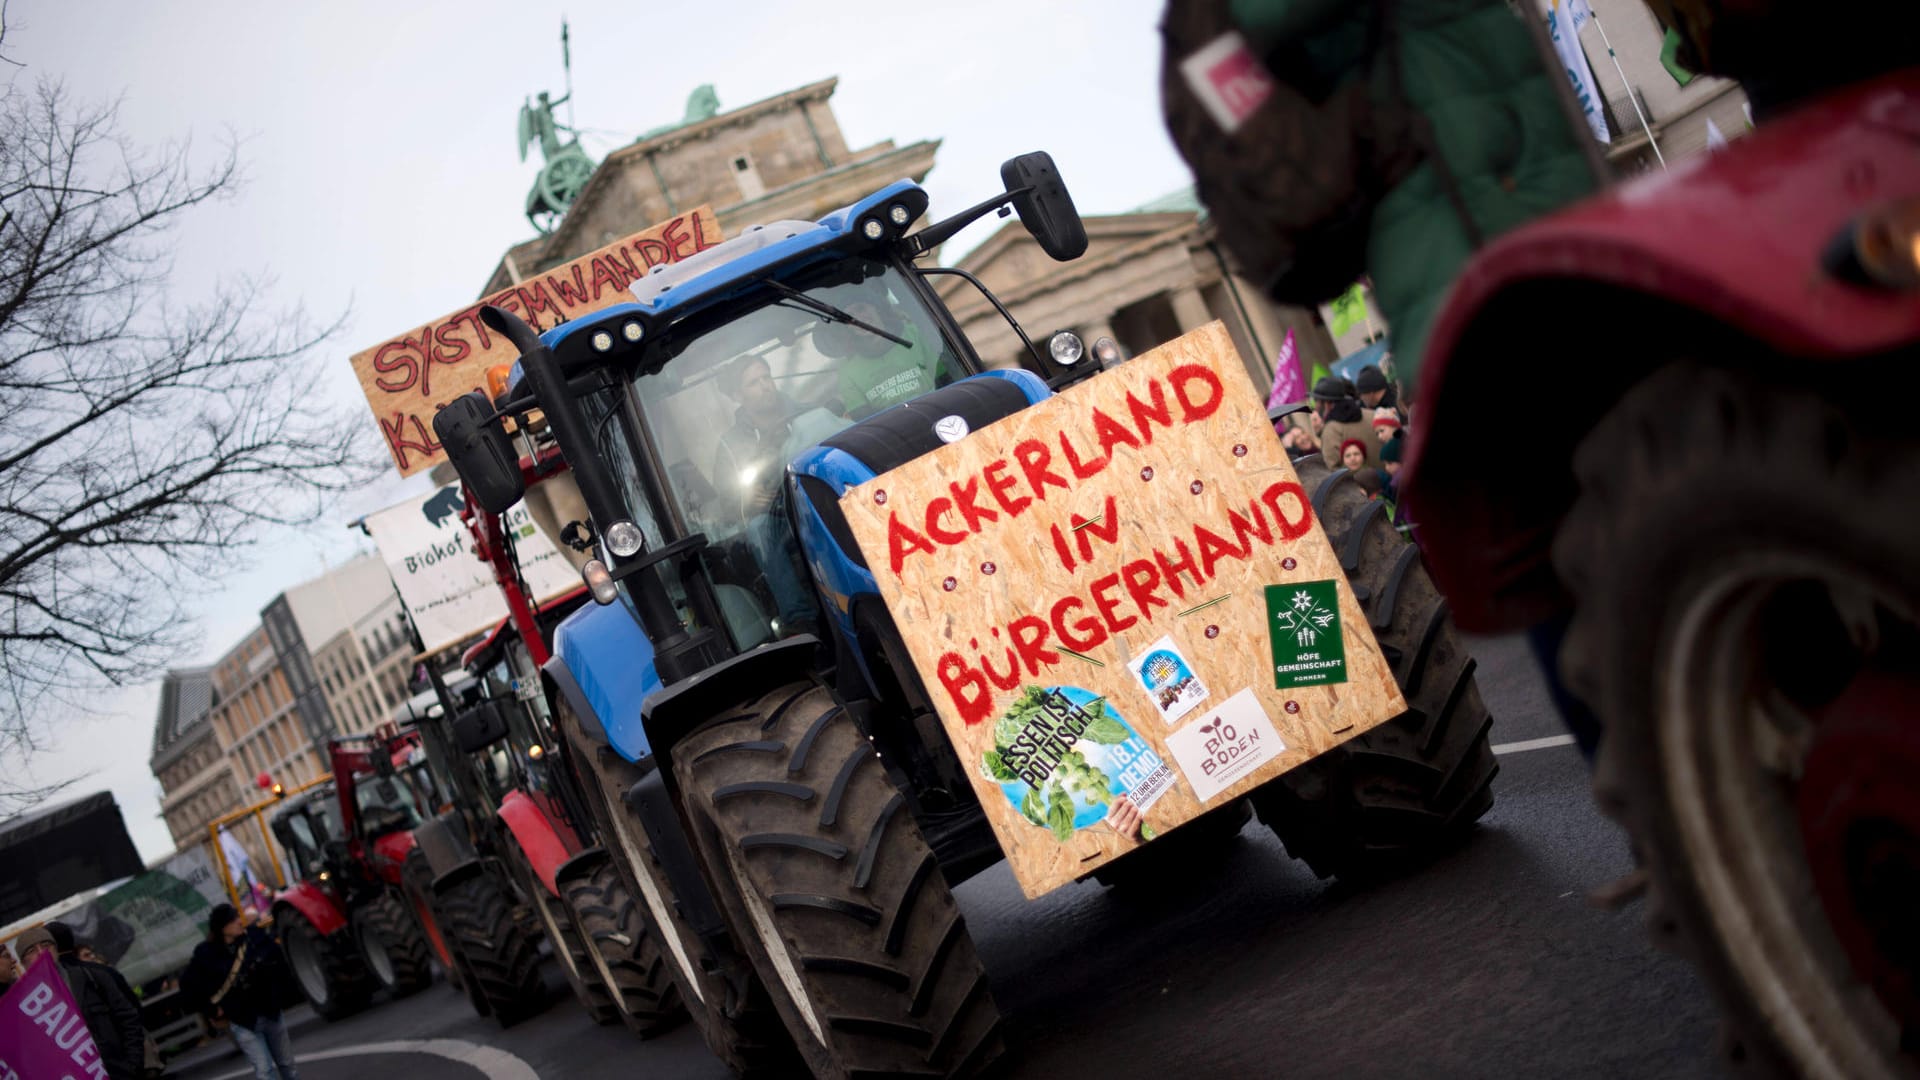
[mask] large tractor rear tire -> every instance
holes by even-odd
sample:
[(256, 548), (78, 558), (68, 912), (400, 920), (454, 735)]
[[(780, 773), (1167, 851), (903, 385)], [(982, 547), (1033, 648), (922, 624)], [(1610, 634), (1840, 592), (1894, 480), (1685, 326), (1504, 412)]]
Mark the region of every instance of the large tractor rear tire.
[(330, 935), (321, 934), (307, 918), (289, 904), (276, 911), (275, 920), (281, 931), (290, 968), (303, 994), (316, 1013), (328, 1021), (344, 1018), (365, 1008), (373, 991), (374, 981), (368, 972), (353, 933), (347, 928)]
[(610, 859), (602, 860), (589, 871), (560, 882), (566, 905), (571, 911), (587, 962), (591, 965), (618, 1020), (644, 1039), (676, 1027), (686, 1016), (660, 945), (649, 928), (641, 907)]
[(1370, 500), (1347, 469), (1331, 470), (1317, 454), (1292, 463), (1410, 707), (1406, 712), (1287, 773), (1253, 793), (1256, 810), (1292, 853), (1320, 876), (1363, 881), (1399, 871), (1459, 839), (1490, 808), (1497, 765), (1488, 740), (1491, 718), (1474, 681), (1475, 663), (1455, 629), (1446, 604), (1427, 574), (1418, 547), (1404, 539), (1387, 517), (1385, 502)]
[(794, 683), (706, 723), (673, 747), (673, 766), (690, 825), (735, 936), (747, 951), (814, 1076), (828, 1078), (876, 1075), (973, 1076), (1001, 1053), (999, 1016), (967, 928), (931, 851), (865, 735), (826, 688)]
[[(583, 792), (613, 865), (633, 896), (644, 903), (648, 928), (660, 946), (664, 972), (712, 1052), (738, 1076), (748, 1080), (785, 1080), (804, 1069), (764, 986), (751, 968), (732, 957), (724, 964), (716, 962), (686, 918), (673, 883), (655, 855), (643, 826), (623, 797), (645, 774), (641, 768), (618, 755), (602, 738), (589, 733), (561, 694), (552, 694), (556, 721), (585, 769)], [(740, 965), (744, 970), (721, 970), (728, 965)]]
[(538, 949), (533, 935), (515, 918), (512, 897), (497, 878), (483, 869), (466, 877), (438, 895), (438, 908), (443, 916), (442, 928), (463, 963), (470, 993), (484, 1000), (489, 1013), (504, 1029), (545, 1009), (549, 1001), (538, 973)]
[[(1554, 566), (1576, 603), (1559, 662), (1568, 689), (1592, 707), (1602, 723), (1595, 787), (1603, 809), (1625, 826), (1648, 879), (1647, 922), (1655, 941), (1692, 961), (1719, 1000), (1726, 1019), (1725, 1049), (1741, 1073), (1771, 1076), (1871, 1078), (1920, 1076), (1920, 796), (1920, 449), (1907, 426), (1889, 426), (1848, 388), (1828, 397), (1812, 389), (1826, 374), (1780, 372), (1756, 357), (1737, 373), (1683, 361), (1658, 371), (1627, 392), (1579, 446), (1573, 467), (1581, 489), (1554, 542)], [(1861, 370), (1841, 386), (1877, 386), (1886, 400), (1909, 400), (1915, 387), (1910, 355), (1886, 378)]]
[(430, 948), (426, 937), (397, 895), (386, 891), (356, 914), (356, 926), (369, 971), (396, 998), (416, 993), (432, 982)]

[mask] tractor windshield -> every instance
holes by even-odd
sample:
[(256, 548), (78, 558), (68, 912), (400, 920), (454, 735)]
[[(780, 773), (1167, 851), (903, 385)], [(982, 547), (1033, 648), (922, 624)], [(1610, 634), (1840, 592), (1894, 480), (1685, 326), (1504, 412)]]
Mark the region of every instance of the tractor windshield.
[[(793, 458), (859, 419), (947, 384), (967, 373), (964, 363), (902, 271), (877, 259), (848, 256), (764, 287), (747, 304), (686, 321), (656, 345), (668, 362), (633, 383), (648, 437), (687, 531), (704, 533), (712, 544), (711, 561), (718, 599), (739, 647), (815, 628), (815, 607), (793, 539), (783, 475)], [(629, 501), (638, 510), (646, 505), (636, 484), (628, 482)]]
[(422, 817), (417, 799), (410, 786), (397, 778), (360, 774), (355, 785), (355, 800), (365, 836), (373, 837), (396, 831), (410, 830), (418, 825)]

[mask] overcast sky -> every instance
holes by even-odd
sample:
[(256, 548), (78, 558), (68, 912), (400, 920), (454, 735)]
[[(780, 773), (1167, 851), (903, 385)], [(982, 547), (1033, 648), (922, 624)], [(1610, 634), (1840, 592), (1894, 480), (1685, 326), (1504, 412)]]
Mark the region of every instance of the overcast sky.
[[(188, 138), (208, 161), (229, 134), (240, 137), (248, 182), (236, 200), (196, 212), (180, 234), (175, 290), (190, 301), (224, 275), (271, 273), (276, 300), (324, 316), (350, 310), (347, 330), (333, 350), (312, 357), (315, 391), (360, 404), (348, 354), (473, 300), (505, 248), (531, 234), (519, 208), (538, 167), (515, 156), (516, 113), (527, 94), (563, 87), (558, 34), (563, 10), (571, 25), (576, 119), (595, 158), (643, 131), (681, 118), (692, 88), (710, 82), (729, 109), (833, 75), (841, 79), (832, 106), (850, 145), (943, 139), (928, 185), (935, 213), (960, 209), (997, 189), (1000, 161), (1033, 148), (1051, 151), (1084, 214), (1122, 212), (1191, 182), (1165, 132), (1158, 109), (1158, 0), (974, 0), (963, 5), (842, 0), (825, 3), (473, 3), (258, 3), (11, 0), (6, 52), (26, 68), (0, 73), (18, 86), (60, 78), (79, 99), (121, 98), (124, 132), (146, 144)], [(112, 788), (143, 857), (155, 859), (173, 848), (158, 811), (159, 787), (147, 767), (158, 687), (147, 685), (111, 697), (101, 718), (49, 717), (53, 748), (30, 767), (34, 781), (84, 777), (76, 792)], [(309, 531), (275, 535), (222, 583), (194, 583), (204, 636), (190, 662), (211, 662), (249, 630), (273, 595), (362, 550), (343, 523), (406, 493), (394, 475)], [(947, 249), (958, 254), (991, 234), (982, 223)]]

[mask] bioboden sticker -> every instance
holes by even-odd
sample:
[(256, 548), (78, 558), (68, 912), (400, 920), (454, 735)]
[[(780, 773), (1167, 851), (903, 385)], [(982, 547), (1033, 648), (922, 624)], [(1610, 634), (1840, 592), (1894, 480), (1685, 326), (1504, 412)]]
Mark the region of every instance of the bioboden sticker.
[(1169, 735), (1167, 741), (1176, 762), (1201, 803), (1208, 803), (1264, 763), (1284, 752), (1285, 746), (1252, 688), (1243, 689), (1197, 721)]

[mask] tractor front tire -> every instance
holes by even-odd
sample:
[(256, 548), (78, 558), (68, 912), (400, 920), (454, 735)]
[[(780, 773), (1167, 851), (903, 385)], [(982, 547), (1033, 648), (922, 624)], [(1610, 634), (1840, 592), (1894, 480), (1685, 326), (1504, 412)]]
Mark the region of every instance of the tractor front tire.
[(1915, 386), (1911, 355), (1892, 358), (1892, 372), (1849, 371), (1837, 392), (1815, 389), (1835, 377), (1824, 363), (1794, 372), (1767, 357), (1737, 357), (1737, 368), (1683, 360), (1660, 369), (1629, 390), (1581, 443), (1573, 463), (1580, 490), (1554, 541), (1554, 567), (1576, 603), (1558, 661), (1565, 684), (1602, 722), (1594, 787), (1602, 809), (1625, 826), (1647, 881), (1646, 920), (1655, 942), (1692, 962), (1721, 1005), (1725, 1022), (1721, 1046), (1740, 1075), (1870, 1078), (1920, 1076), (1920, 955), (1912, 929), (1920, 904), (1920, 812), (1914, 798), (1920, 755), (1915, 702), (1920, 700), (1920, 454), (1909, 428), (1886, 425), (1850, 387), (1874, 386), (1890, 400), (1907, 400)]
[(660, 945), (648, 925), (640, 905), (608, 857), (595, 864), (590, 872), (576, 875), (560, 883), (566, 905), (571, 911), (586, 961), (595, 972), (616, 1018), (644, 1039), (676, 1027), (686, 1016)]
[(826, 688), (792, 683), (708, 722), (673, 746), (673, 767), (694, 837), (736, 938), (748, 953), (803, 1057), (817, 1078), (876, 1075), (973, 1076), (986, 1068), (1002, 1051), (997, 1008), (961, 913), (901, 794), (887, 778), (873, 746)]
[[(399, 897), (390, 891), (383, 893), (358, 913), (363, 939), (363, 947), (378, 947), (385, 953), (391, 979), (380, 978), (379, 966), (369, 958), (369, 967), (395, 998), (412, 995), (433, 982), (429, 943)], [(374, 940), (370, 943), (364, 940), (369, 931)]]
[(295, 908), (284, 906), (275, 915), (283, 938), (289, 964), (304, 996), (317, 1015), (330, 1022), (353, 1014), (365, 1008), (372, 993), (374, 982), (368, 972), (353, 933), (347, 928), (330, 935), (321, 934), (308, 919)]
[(1429, 577), (1417, 546), (1405, 540), (1388, 518), (1386, 502), (1370, 500), (1347, 469), (1331, 470), (1318, 454), (1292, 462), (1318, 520), (1336, 553), (1408, 704), (1406, 712), (1287, 773), (1253, 793), (1256, 810), (1293, 854), (1320, 876), (1365, 881), (1398, 872), (1458, 841), (1493, 804), (1491, 784), (1498, 768), (1488, 740), (1491, 718), (1474, 681), (1475, 662), (1459, 637), (1446, 604)]
[(547, 995), (538, 974), (538, 948), (533, 936), (515, 917), (512, 898), (496, 877), (482, 868), (440, 893), (438, 907), (443, 916), (442, 929), (463, 965), (470, 996), (478, 996), (501, 1028), (509, 1027), (547, 1008)]

